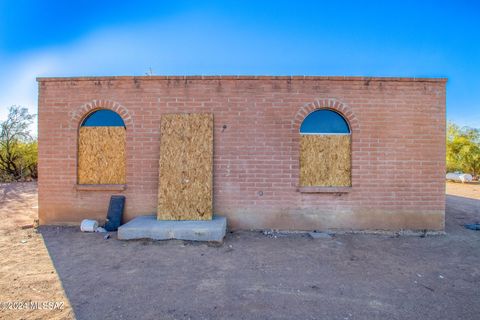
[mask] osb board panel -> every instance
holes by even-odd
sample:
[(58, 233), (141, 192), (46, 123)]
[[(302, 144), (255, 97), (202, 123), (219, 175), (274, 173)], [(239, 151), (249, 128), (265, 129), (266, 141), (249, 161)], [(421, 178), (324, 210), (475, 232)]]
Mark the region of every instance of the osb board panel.
[(213, 114), (168, 114), (161, 117), (160, 143), (159, 180), (159, 191), (157, 217), (160, 220), (212, 220), (212, 189), (213, 183), (212, 179), (213, 163)]
[(300, 158), (300, 186), (351, 186), (351, 139), (350, 135), (301, 135)]
[(126, 129), (123, 127), (81, 127), (79, 135), (78, 158), (78, 184), (125, 184), (125, 155)]

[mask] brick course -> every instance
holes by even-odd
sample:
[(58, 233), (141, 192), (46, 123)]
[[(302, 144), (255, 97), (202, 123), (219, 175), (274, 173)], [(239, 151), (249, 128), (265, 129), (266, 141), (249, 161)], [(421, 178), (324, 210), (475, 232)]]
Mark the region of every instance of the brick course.
[[(163, 113), (210, 112), (214, 113), (214, 212), (228, 217), (229, 226), (234, 229), (261, 229), (265, 228), (302, 230), (323, 229), (423, 229), (442, 230), (444, 226), (445, 197), (444, 193), (445, 159), (445, 79), (338, 77), (260, 77), (214, 76), (166, 77), (137, 77), (39, 78), (39, 216), (41, 224), (74, 224), (85, 218), (105, 218), (109, 196), (114, 193), (127, 195), (125, 220), (144, 214), (155, 213), (157, 204), (160, 118)], [(306, 115), (317, 108), (331, 108), (343, 114), (352, 128), (352, 188), (347, 192), (331, 192), (309, 193), (299, 191), (299, 127)], [(113, 109), (123, 117), (127, 128), (127, 185), (125, 190), (83, 190), (77, 187), (77, 141), (79, 124), (88, 113), (99, 108)]]

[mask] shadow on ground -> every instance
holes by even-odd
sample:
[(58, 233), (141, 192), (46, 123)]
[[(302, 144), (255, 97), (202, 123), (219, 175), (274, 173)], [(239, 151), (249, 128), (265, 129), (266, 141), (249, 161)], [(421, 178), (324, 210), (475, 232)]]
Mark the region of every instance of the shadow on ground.
[(104, 240), (101, 234), (83, 234), (76, 228), (44, 227), (40, 229), (77, 319), (295, 319), (478, 319), (480, 312), (480, 232), (463, 229), (462, 225), (480, 219), (480, 201), (456, 196), (447, 196), (447, 235), (420, 237), (414, 236), (338, 235), (330, 239), (312, 239), (304, 235), (265, 235), (258, 232), (239, 232), (229, 234), (221, 247), (178, 241), (159, 242), (147, 241), (122, 242), (115, 239)]

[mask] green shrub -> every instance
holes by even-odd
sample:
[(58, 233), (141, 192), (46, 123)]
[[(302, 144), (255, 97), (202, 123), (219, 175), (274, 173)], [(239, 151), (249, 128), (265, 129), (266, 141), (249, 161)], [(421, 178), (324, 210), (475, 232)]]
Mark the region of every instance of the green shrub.
[(0, 122), (0, 182), (6, 182), (33, 179), (37, 179), (38, 145), (37, 140), (32, 138), (29, 132), (29, 127), (33, 122), (35, 115), (29, 114), (27, 108), (16, 106), (12, 106), (9, 110), (9, 114), (7, 120)]

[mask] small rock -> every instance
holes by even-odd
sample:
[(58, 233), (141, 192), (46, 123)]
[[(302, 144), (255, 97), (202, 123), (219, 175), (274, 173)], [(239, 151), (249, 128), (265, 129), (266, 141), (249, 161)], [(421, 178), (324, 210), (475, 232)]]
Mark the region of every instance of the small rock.
[(277, 232), (273, 230), (263, 230), (262, 233), (269, 238), (276, 238), (277, 236)]
[(22, 238), (21, 243), (27, 243), (27, 240), (23, 239)]

